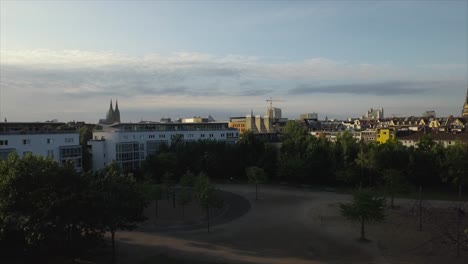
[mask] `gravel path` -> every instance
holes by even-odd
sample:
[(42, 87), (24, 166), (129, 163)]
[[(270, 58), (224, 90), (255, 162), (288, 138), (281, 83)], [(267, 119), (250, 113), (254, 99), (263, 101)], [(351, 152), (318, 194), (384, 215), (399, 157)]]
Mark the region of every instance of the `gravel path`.
[[(211, 229), (211, 233), (207, 233), (206, 227), (202, 224), (189, 228), (162, 230), (141, 229), (131, 232), (118, 232), (116, 236), (118, 241), (118, 263), (136, 263), (151, 256), (163, 253), (172, 256), (221, 263), (268, 263), (275, 264), (366, 263), (466, 263), (466, 258), (455, 259), (452, 255), (427, 255), (409, 250), (425, 239), (424, 234), (416, 232), (414, 227), (404, 229), (394, 224), (399, 218), (385, 224), (369, 225), (367, 233), (372, 242), (362, 243), (355, 241), (359, 234), (359, 225), (346, 222), (339, 213), (339, 202), (349, 201), (350, 196), (328, 192), (318, 192), (302, 189), (278, 186), (260, 186), (259, 191), (259, 200), (255, 201), (254, 187), (246, 185), (219, 185), (220, 189), (225, 191), (226, 199), (234, 201), (226, 213), (214, 220), (214, 225)], [(413, 201), (396, 200), (397, 203), (411, 204)]]

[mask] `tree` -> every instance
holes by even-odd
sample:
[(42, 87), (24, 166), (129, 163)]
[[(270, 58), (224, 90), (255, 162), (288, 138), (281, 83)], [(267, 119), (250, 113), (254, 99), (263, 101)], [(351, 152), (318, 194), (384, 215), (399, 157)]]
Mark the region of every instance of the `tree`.
[(205, 173), (200, 173), (197, 177), (195, 184), (195, 191), (197, 199), (201, 206), (206, 209), (207, 217), (207, 227), (209, 233), (210, 231), (210, 208), (220, 208), (222, 205), (222, 200), (218, 197), (217, 192), (214, 186), (206, 175)]
[(391, 207), (393, 210), (394, 206), (394, 199), (395, 195), (404, 191), (407, 187), (408, 186), (406, 181), (401, 172), (397, 170), (393, 169), (387, 169), (383, 171), (383, 176), (385, 184), (385, 187), (386, 191), (390, 194), (391, 202)]
[(184, 221), (185, 210), (184, 210), (186, 205), (187, 205), (192, 201), (192, 197), (191, 194), (188, 189), (182, 189), (180, 193), (178, 195), (178, 202), (179, 204), (182, 208), (182, 218)]
[(355, 193), (353, 197), (353, 201), (350, 203), (340, 203), (340, 209), (343, 216), (349, 220), (354, 221), (359, 221), (361, 224), (361, 235), (360, 240), (366, 240), (365, 233), (365, 224), (373, 222), (380, 222), (384, 221), (386, 217), (385, 210), (385, 199), (383, 198), (373, 196), (372, 193), (366, 190), (362, 190)]
[(89, 127), (85, 125), (79, 129), (80, 139), (80, 144), (82, 147), (82, 164), (83, 170), (87, 171), (91, 170), (92, 166), (92, 159), (91, 154), (88, 150), (88, 146), (87, 145), (88, 141), (92, 139), (92, 129)]
[(168, 171), (163, 176), (161, 180), (162, 182), (163, 187), (166, 192), (168, 200), (169, 203), (169, 195), (173, 196), (172, 197), (173, 203), (173, 207), (174, 209), (176, 205), (175, 190), (174, 185), (175, 187), (176, 181), (174, 175), (174, 174)]
[(70, 254), (73, 247), (72, 240), (72, 233), (79, 233), (76, 229), (84, 220), (83, 215), (82, 192), (86, 189), (80, 176), (76, 173), (71, 164), (60, 167), (54, 160), (28, 154), (22, 160), (15, 154), (11, 154), (6, 161), (0, 160), (0, 242), (1, 248), (14, 252), (18, 250), (27, 253), (34, 249), (60, 249), (62, 252), (65, 246)]
[(250, 167), (246, 168), (246, 174), (248, 178), (249, 183), (255, 184), (256, 195), (255, 196), (255, 200), (258, 200), (258, 184), (261, 184), (266, 182), (266, 175), (263, 169), (255, 166)]
[(99, 227), (104, 231), (108, 231), (111, 233), (112, 249), (112, 262), (115, 263), (115, 232), (118, 230), (130, 230), (134, 228), (137, 223), (144, 220), (143, 211), (147, 204), (142, 193), (138, 187), (132, 174), (124, 174), (117, 163), (113, 162), (103, 170), (96, 174), (95, 180), (92, 184), (92, 188), (93, 192), (91, 196), (93, 201), (93, 213), (96, 216)]

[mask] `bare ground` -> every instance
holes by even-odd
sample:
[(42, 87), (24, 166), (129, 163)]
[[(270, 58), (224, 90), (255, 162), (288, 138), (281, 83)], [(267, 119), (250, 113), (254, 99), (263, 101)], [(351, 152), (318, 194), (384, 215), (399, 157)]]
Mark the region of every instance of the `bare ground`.
[[(193, 224), (193, 228), (160, 228), (152, 217), (153, 211), (148, 209), (149, 220), (137, 230), (132, 232), (120, 232), (116, 233), (118, 258), (118, 263), (138, 263), (152, 256), (163, 254), (175, 257), (202, 260), (218, 263), (253, 263), (290, 264), (349, 263), (425, 263), (468, 263), (468, 251), (462, 251), (462, 257), (456, 258), (456, 246), (450, 239), (450, 231), (445, 227), (452, 226), (450, 209), (445, 209), (453, 206), (452, 202), (432, 202), (427, 205), (423, 220), (423, 231), (418, 231), (419, 219), (413, 210), (414, 200), (395, 200), (400, 209), (391, 211), (385, 223), (368, 225), (366, 232), (370, 241), (365, 243), (356, 241), (360, 233), (359, 225), (346, 221), (339, 213), (339, 203), (349, 201), (351, 196), (327, 192), (317, 192), (308, 190), (278, 186), (260, 186), (258, 202), (254, 200), (255, 195), (253, 186), (241, 185), (219, 185), (220, 189), (237, 194), (250, 200), (251, 210), (228, 216), (224, 222), (222, 218), (230, 211), (243, 210), (234, 204), (227, 204), (214, 221), (217, 225), (211, 227), (211, 233), (207, 232), (201, 209), (194, 205), (187, 209), (188, 219)], [(160, 223), (171, 219), (180, 225), (177, 214), (181, 213), (179, 208), (173, 209), (169, 205), (160, 207)]]

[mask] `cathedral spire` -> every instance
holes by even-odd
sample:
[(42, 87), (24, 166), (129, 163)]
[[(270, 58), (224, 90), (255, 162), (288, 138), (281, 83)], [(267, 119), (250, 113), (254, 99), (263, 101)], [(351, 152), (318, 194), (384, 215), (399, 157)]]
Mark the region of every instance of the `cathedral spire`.
[(112, 98), (110, 101), (110, 107), (106, 116), (106, 122), (109, 123), (113, 123), (114, 116), (114, 112), (112, 102)]
[(113, 123), (120, 123), (120, 112), (118, 106), (118, 102), (116, 98), (115, 108), (113, 118)]
[(467, 92), (464, 105), (463, 107), (462, 114), (463, 117), (468, 117), (468, 85), (467, 87)]

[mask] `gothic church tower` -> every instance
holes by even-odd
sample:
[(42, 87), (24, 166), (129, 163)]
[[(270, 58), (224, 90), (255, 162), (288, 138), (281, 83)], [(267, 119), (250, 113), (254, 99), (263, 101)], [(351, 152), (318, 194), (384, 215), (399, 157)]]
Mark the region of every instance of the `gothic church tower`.
[(112, 102), (112, 98), (110, 102), (110, 107), (107, 113), (106, 118), (106, 122), (111, 124), (115, 122), (113, 122), (114, 116), (114, 112)]
[(463, 117), (468, 117), (468, 86), (467, 88), (467, 92), (464, 105), (463, 107), (462, 114)]

